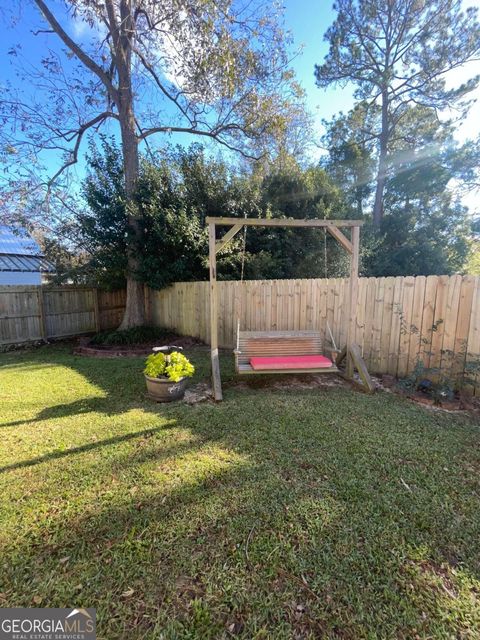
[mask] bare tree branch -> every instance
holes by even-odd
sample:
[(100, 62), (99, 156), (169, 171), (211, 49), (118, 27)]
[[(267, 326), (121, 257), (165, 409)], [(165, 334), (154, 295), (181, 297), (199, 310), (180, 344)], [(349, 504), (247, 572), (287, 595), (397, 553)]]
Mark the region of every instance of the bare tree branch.
[[(230, 128), (234, 128), (231, 124), (229, 128), (225, 127), (220, 131), (208, 131), (196, 129), (192, 127), (177, 127), (173, 126), (169, 127), (153, 127), (147, 130), (143, 130), (139, 136), (139, 140), (144, 140), (150, 136), (160, 133), (185, 133), (213, 139), (222, 145), (231, 150), (241, 154), (244, 158), (252, 160), (258, 160), (265, 156), (265, 153), (257, 155), (253, 155), (238, 147), (236, 147), (220, 137), (222, 132), (224, 132)], [(241, 129), (238, 125), (236, 128)]]
[(51, 178), (48, 182), (49, 190), (60, 175), (69, 167), (77, 163), (78, 159), (78, 154), (83, 137), (86, 131), (98, 124), (103, 123), (106, 119), (111, 118), (119, 119), (117, 115), (111, 112), (104, 112), (87, 122), (81, 124), (71, 139), (75, 138), (76, 140), (73, 150), (71, 152), (71, 156), (69, 160), (65, 162)]
[(64, 43), (77, 57), (81, 62), (101, 80), (114, 99), (118, 101), (118, 93), (116, 88), (114, 87), (108, 74), (67, 34), (43, 0), (34, 0), (34, 1), (48, 22), (51, 26), (53, 31), (59, 36)]

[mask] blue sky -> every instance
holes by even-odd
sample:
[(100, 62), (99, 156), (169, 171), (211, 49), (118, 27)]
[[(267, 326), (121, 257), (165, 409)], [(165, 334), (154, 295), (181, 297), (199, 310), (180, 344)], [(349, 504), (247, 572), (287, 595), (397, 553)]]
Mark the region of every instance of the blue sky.
[(315, 116), (315, 121), (320, 132), (322, 119), (329, 119), (340, 111), (347, 111), (353, 106), (352, 88), (348, 87), (343, 90), (339, 88), (320, 89), (315, 86), (314, 69), (315, 64), (321, 63), (324, 57), (328, 52), (328, 46), (323, 37), (326, 30), (336, 17), (331, 3), (311, 0), (288, 0), (285, 4), (285, 20), (287, 28), (292, 32), (296, 45), (303, 45), (302, 54), (294, 60), (293, 65), (299, 80), (306, 91), (307, 105), (309, 109)]
[[(329, 119), (340, 111), (346, 111), (353, 105), (352, 87), (341, 88), (320, 89), (315, 86), (314, 73), (314, 63), (321, 63), (328, 49), (323, 39), (324, 33), (335, 17), (331, 3), (320, 0), (285, 0), (285, 25), (292, 33), (296, 46), (303, 45), (302, 53), (292, 62), (298, 79), (306, 91), (307, 106), (314, 115), (318, 136), (322, 129), (321, 122), (322, 118)], [(29, 0), (23, 0), (20, 4), (22, 15), (16, 26), (3, 32), (3, 41), (0, 47), (5, 54), (12, 45), (20, 43), (22, 47), (21, 54), (26, 63), (36, 63), (46, 50), (46, 46), (51, 46), (58, 41), (56, 36), (43, 34), (34, 37), (30, 31), (39, 24), (37, 11)], [(467, 136), (480, 135), (480, 88), (477, 92), (478, 101), (467, 120), (458, 128), (457, 137), (463, 141)], [(188, 144), (195, 141), (196, 137), (185, 135), (174, 135), (155, 138), (158, 146), (166, 142)], [(456, 72), (452, 80), (456, 84), (479, 72), (478, 62), (475, 69), (473, 66)], [(9, 78), (15, 85), (17, 81), (8, 62), (2, 70), (3, 79)], [(73, 33), (79, 38), (82, 34), (82, 25), (71, 25)], [(473, 5), (480, 6), (480, 0), (465, 0), (465, 6)], [(57, 164), (57, 160), (52, 154), (48, 163), (52, 168)], [(60, 0), (49, 0), (50, 7), (61, 6)], [(77, 168), (77, 174), (80, 178), (83, 173), (83, 163)], [(475, 194), (475, 200), (467, 203), (475, 206), (479, 195)]]

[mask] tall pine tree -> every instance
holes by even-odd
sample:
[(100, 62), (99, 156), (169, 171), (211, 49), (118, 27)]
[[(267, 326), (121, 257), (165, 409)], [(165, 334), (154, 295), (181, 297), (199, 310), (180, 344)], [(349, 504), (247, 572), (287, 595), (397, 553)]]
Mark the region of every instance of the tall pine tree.
[(372, 109), (381, 111), (377, 126), (373, 131), (378, 149), (373, 220), (375, 227), (380, 227), (384, 211), (384, 190), (392, 170), (391, 153), (404, 120), (412, 106), (422, 106), (437, 111), (455, 106), (464, 110), (469, 106), (466, 97), (478, 84), (478, 77), (453, 89), (448, 89), (446, 83), (447, 73), (476, 58), (480, 52), (480, 25), (477, 19), (477, 9), (470, 8), (463, 12), (461, 0), (338, 0), (334, 6), (337, 12), (336, 19), (325, 35), (330, 47), (324, 63), (316, 66), (315, 73), (318, 87), (354, 83), (356, 98)]

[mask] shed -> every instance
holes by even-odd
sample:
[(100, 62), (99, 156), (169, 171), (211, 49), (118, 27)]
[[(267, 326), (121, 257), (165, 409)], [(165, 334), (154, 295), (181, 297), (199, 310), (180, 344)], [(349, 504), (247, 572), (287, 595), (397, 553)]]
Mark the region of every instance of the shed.
[(0, 285), (42, 285), (42, 276), (54, 272), (54, 266), (43, 255), (37, 242), (23, 229), (15, 229), (0, 224)]

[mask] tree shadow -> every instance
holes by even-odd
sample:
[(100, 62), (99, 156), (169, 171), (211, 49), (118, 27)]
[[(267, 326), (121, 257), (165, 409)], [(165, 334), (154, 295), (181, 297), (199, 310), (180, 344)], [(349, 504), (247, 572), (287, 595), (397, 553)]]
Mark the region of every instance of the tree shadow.
[[(234, 462), (190, 478), (178, 476), (183, 456), (197, 459), (207, 446), (232, 453), (232, 438), (220, 426), (214, 434), (203, 428), (192, 430), (199, 439), (169, 448), (154, 446), (114, 461), (120, 468), (137, 467), (153, 460), (161, 464), (158, 490), (125, 492), (114, 505), (108, 499), (88, 506), (79, 514), (66, 518), (61, 514), (20, 547), (22, 573), (38, 586), (50, 578), (49, 606), (55, 606), (62, 597), (96, 606), (102, 637), (154, 637), (158, 629), (169, 629), (169, 637), (229, 637), (224, 631), (238, 624), (238, 635), (250, 638), (255, 625), (269, 629), (274, 639), (276, 629), (289, 628), (290, 637), (359, 637), (362, 632), (378, 633), (380, 637), (412, 637), (414, 628), (419, 636), (431, 634), (433, 617), (444, 619), (455, 614), (455, 601), (469, 613), (474, 610), (459, 585), (480, 573), (473, 554), (459, 558), (459, 546), (443, 532), (452, 532), (451, 514), (441, 506), (449, 496), (440, 485), (436, 499), (422, 503), (421, 515), (411, 494), (384, 477), (385, 467), (372, 460), (354, 487), (351, 479), (340, 481), (348, 449), (341, 446), (338, 458), (326, 454), (323, 446), (285, 456), (285, 444), (298, 441), (294, 426), (282, 432), (267, 456), (261, 433), (259, 451), (237, 439)], [(195, 606), (200, 606), (209, 623), (205, 629), (197, 618)], [(248, 438), (249, 421), (239, 421), (235, 426)], [(427, 590), (429, 597), (417, 603), (415, 599)], [(5, 577), (13, 582), (14, 567)], [(377, 484), (376, 496), (370, 489)]]
[[(159, 405), (147, 398), (143, 375), (144, 357), (112, 358), (91, 358), (84, 356), (71, 355), (65, 347), (62, 354), (65, 359), (64, 366), (76, 374), (80, 375), (102, 394), (44, 408), (32, 419), (10, 421), (1, 423), (0, 427), (9, 427), (40, 422), (96, 412), (108, 415), (122, 414), (133, 408), (139, 408), (157, 414), (161, 409)], [(5, 367), (15, 366), (35, 372), (58, 366), (58, 347), (53, 356), (48, 347), (44, 347), (27, 354), (27, 359)], [(194, 364), (196, 371), (194, 376), (189, 382), (190, 386), (209, 377), (209, 354), (203, 349), (192, 348), (184, 351)], [(226, 360), (225, 369), (230, 371), (230, 378), (234, 368)], [(68, 382), (68, 372), (64, 376)]]
[[(43, 597), (45, 606), (61, 606), (68, 603), (96, 606), (102, 638), (251, 638), (262, 631), (265, 638), (444, 637), (466, 626), (476, 632), (475, 595), (480, 573), (478, 498), (478, 432), (447, 415), (434, 415), (391, 396), (368, 397), (340, 389), (287, 392), (228, 388), (224, 404), (153, 406), (151, 410), (167, 421), (167, 427), (153, 427), (33, 460), (34, 474), (40, 462), (49, 463), (48, 480), (53, 488), (64, 476), (64, 458), (73, 453), (93, 498), (75, 509), (75, 487), (62, 487), (62, 504), (12, 542), (3, 577), (10, 606), (30, 606), (33, 593)], [(111, 405), (119, 412), (139, 404), (134, 393), (127, 396), (117, 380), (104, 385), (103, 412)], [(80, 461), (78, 454), (112, 447), (109, 459)], [(76, 362), (71, 365), (100, 384), (108, 367), (95, 374)], [(119, 379), (140, 386), (125, 374)], [(184, 440), (177, 440), (174, 431), (183, 433)]]
[(152, 428), (116, 436), (98, 441), (88, 443), (77, 447), (73, 447), (63, 450), (56, 450), (37, 457), (24, 460), (0, 467), (0, 474), (11, 470), (24, 468), (55, 460), (64, 458), (96, 450), (97, 449), (127, 442), (132, 440), (151, 436), (158, 431), (163, 431), (168, 428), (173, 426), (176, 422), (172, 421), (171, 423), (164, 423), (157, 428)]

